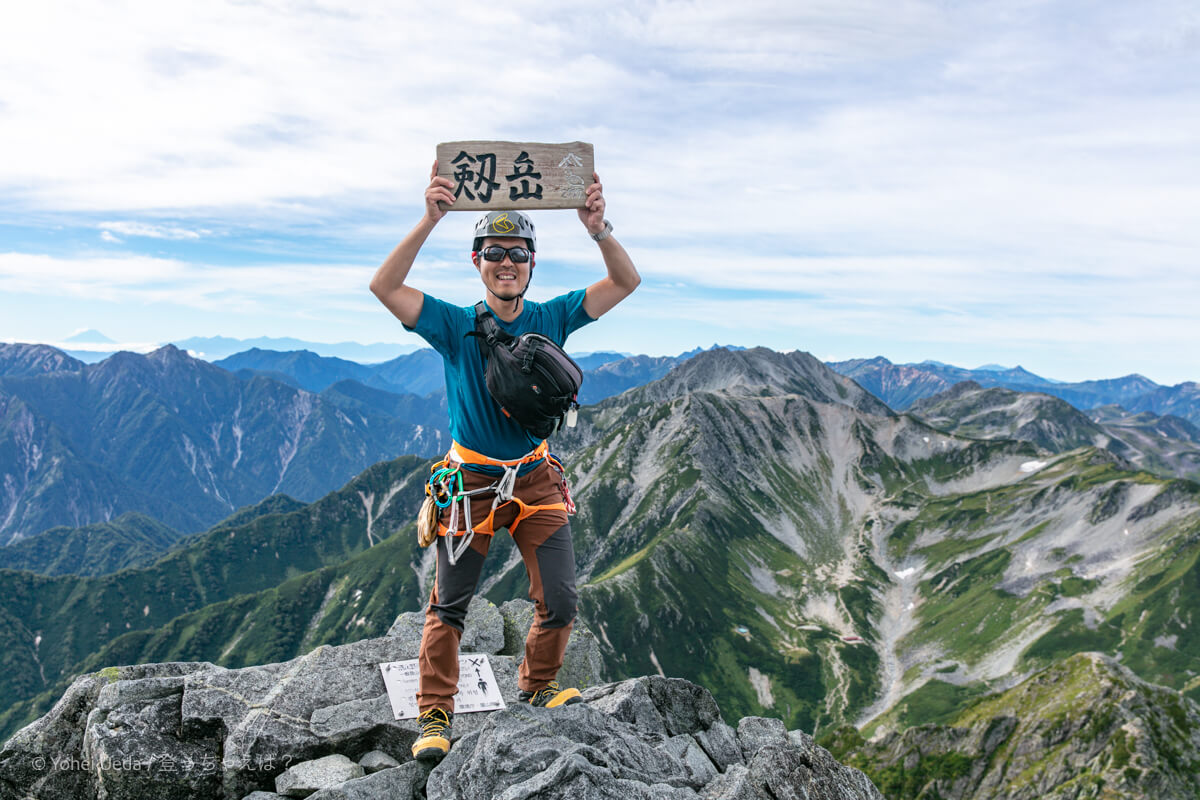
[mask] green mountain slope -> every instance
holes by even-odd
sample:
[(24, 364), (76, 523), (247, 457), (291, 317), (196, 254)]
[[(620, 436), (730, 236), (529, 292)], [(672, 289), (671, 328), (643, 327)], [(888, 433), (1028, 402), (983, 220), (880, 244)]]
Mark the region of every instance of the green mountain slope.
[[(235, 597), (273, 589), (290, 578), (342, 563), (388, 536), (415, 516), (428, 463), (413, 456), (375, 465), (339, 491), (297, 511), (260, 517), (240, 527), (218, 528), (146, 567), (92, 578), (41, 576), (26, 572), (0, 570), (0, 662), (6, 667), (0, 675), (0, 695), (15, 702), (35, 696), (68, 677), (72, 668), (125, 633), (161, 628), (177, 617)], [(289, 614), (280, 615), (281, 627), (293, 624)]]
[(1200, 638), (1186, 630), (1196, 604), (1186, 593), (1197, 552), (1196, 538), (1200, 527), (1200, 487), (1185, 481), (1167, 481), (1121, 468), (1105, 451), (1086, 450), (1021, 465), (1028, 474), (1005, 485), (932, 498), (918, 509), (891, 511), (886, 547), (894, 581), (880, 626), (893, 632), (888, 657), (896, 662), (890, 691), (860, 718), (866, 721), (929, 681), (939, 680), (977, 691), (1000, 681), (1011, 681), (1075, 652), (1094, 649), (1123, 656), (1125, 663), (1144, 677), (1190, 692), (1189, 675), (1162, 667), (1195, 657)]
[(270, 588), (231, 597), (176, 616), (161, 626), (130, 631), (107, 642), (103, 647), (62, 671), (58, 679), (44, 683), (45, 687), (0, 712), (0, 740), (50, 709), (70, 684), (74, 676), (117, 665), (180, 661), (205, 661), (232, 668), (285, 661), (323, 644), (339, 644), (385, 634), (399, 613), (421, 607), (429, 588), (422, 575), (432, 565), (423, 559), (428, 552), (417, 548), (414, 523), (408, 525), (374, 546), (342, 562), (291, 577)]
[(906, 723), (903, 731), (865, 741), (853, 728), (842, 728), (821, 740), (836, 755), (868, 773), (886, 796), (894, 800), (941, 797), (945, 800), (1092, 797), (1117, 798), (1186, 798), (1200, 796), (1200, 706), (1171, 689), (1147, 683), (1111, 658), (1093, 652), (1070, 656), (1006, 691), (969, 701), (964, 707), (939, 712), (934, 693), (909, 698), (891, 714)]
[(84, 576), (104, 575), (127, 568), (149, 564), (182, 538), (179, 533), (154, 519), (135, 512), (128, 512), (111, 521), (77, 528), (53, 528), (0, 549), (0, 569), (22, 570), (51, 576), (69, 574)]
[[(845, 720), (867, 722), (934, 679), (954, 687), (953, 702), (974, 696), (1001, 681), (1013, 681), (1074, 652), (1099, 649), (1121, 656), (1144, 676), (1187, 692), (1196, 689), (1183, 664), (1196, 656), (1190, 567), (1200, 502), (1195, 485), (1138, 472), (1103, 449), (1083, 448), (1055, 457), (1031, 443), (1004, 439), (982, 441), (937, 431), (914, 417), (885, 415), (846, 386), (844, 395), (816, 368), (807, 378), (785, 372), (802, 364), (747, 352), (727, 364), (702, 359), (659, 382), (607, 401), (585, 415), (572, 464), (581, 510), (577, 520), (577, 555), (587, 579), (581, 602), (601, 619), (588, 621), (603, 635), (613, 674), (656, 669), (712, 684), (739, 713), (772, 713), (795, 725), (819, 727)], [(1146, 609), (1135, 618), (1124, 607)], [(1156, 565), (1170, 557), (1171, 570)]]
[(307, 504), (294, 499), (284, 494), (277, 494), (269, 497), (258, 503), (241, 508), (214, 526), (211, 531), (223, 529), (240, 527), (265, 516), (288, 513), (304, 508)]

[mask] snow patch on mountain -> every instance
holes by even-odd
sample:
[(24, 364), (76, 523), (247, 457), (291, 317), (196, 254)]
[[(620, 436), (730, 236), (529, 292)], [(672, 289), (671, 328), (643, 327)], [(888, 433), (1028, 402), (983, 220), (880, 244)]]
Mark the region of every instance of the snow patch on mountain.
[(288, 437), (278, 450), (280, 462), (279, 477), (270, 494), (277, 493), (285, 477), (288, 469), (298, 450), (305, 424), (313, 410), (315, 402), (315, 395), (300, 390), (296, 395), (295, 400), (284, 409), (282, 423)]
[(769, 677), (758, 670), (754, 667), (748, 667), (748, 674), (749, 682), (755, 691), (758, 702), (765, 708), (772, 708), (775, 704), (775, 700), (772, 693), (771, 682)]

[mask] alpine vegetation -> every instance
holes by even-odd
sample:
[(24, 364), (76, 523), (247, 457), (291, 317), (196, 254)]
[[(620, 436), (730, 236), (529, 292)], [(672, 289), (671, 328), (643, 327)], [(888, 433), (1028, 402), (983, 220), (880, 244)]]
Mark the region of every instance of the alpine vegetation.
[[(579, 617), (596, 636), (597, 671), (613, 682), (643, 676), (685, 680), (709, 690), (728, 718), (773, 717), (788, 731), (803, 731), (868, 773), (889, 797), (1191, 796), (1200, 749), (1194, 740), (1200, 642), (1194, 587), (1200, 553), (1200, 487), (1188, 479), (1165, 477), (1145, 441), (1154, 428), (1072, 415), (1043, 397), (964, 387), (916, 413), (899, 414), (807, 354), (717, 350), (694, 355), (657, 380), (580, 410), (578, 425), (553, 436), (579, 509), (572, 519)], [(419, 609), (432, 587), (434, 560), (416, 541), (414, 520), (430, 475), (430, 461), (409, 457), (378, 464), (313, 504), (269, 509), (183, 541), (156, 562), (90, 576), (0, 571), (0, 631), (11, 668), (0, 674), (0, 695), (12, 700), (0, 717), (5, 736), (49, 711), (81, 676), (119, 665), (202, 661), (233, 672), (302, 658), (324, 645), (335, 647), (386, 636), (398, 609)], [(498, 603), (528, 591), (525, 568), (509, 536), (498, 535), (482, 568), (477, 593)], [(461, 734), (470, 714), (455, 716), (450, 738)]]

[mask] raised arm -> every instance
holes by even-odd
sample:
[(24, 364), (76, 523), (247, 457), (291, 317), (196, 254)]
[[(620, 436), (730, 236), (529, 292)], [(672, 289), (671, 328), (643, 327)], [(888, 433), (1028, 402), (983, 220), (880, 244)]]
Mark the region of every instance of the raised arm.
[[(612, 234), (598, 243), (607, 272), (607, 276), (587, 288), (583, 306), (588, 315), (596, 319), (606, 313), (631, 294), (640, 283), (641, 279), (629, 255)], [(585, 207), (578, 210), (579, 217), (590, 234), (599, 234), (606, 229), (604, 214), (606, 205), (598, 175), (593, 173), (594, 183), (588, 187)]]
[(453, 184), (449, 179), (437, 177), (438, 162), (434, 161), (430, 183), (425, 192), (425, 214), (415, 227), (394, 249), (376, 272), (370, 284), (370, 290), (399, 320), (410, 328), (416, 326), (423, 306), (424, 293), (405, 284), (405, 280), (423, 244), (436, 225), (448, 211), (439, 206), (439, 202), (449, 205), (454, 203)]

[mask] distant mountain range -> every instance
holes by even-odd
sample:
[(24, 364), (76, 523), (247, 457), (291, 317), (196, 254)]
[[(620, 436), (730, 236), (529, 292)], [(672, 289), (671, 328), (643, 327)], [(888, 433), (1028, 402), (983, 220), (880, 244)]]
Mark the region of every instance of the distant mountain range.
[(917, 400), (937, 394), (962, 381), (973, 381), (983, 387), (997, 386), (1020, 392), (1038, 392), (1061, 398), (1082, 411), (1113, 403), (1133, 412), (1150, 411), (1156, 414), (1170, 414), (1200, 425), (1200, 385), (1194, 382), (1185, 382), (1172, 387), (1161, 386), (1140, 375), (1130, 375), (1120, 378), (1069, 383), (1051, 380), (1032, 374), (1020, 367), (970, 370), (930, 361), (917, 364), (895, 364), (882, 357), (828, 363), (832, 369), (853, 379), (892, 408), (906, 410)]
[(325, 357), (306, 350), (283, 352), (255, 348), (212, 362), (217, 366), (243, 376), (262, 375), (313, 392), (320, 392), (341, 381), (353, 380), (370, 387), (394, 393), (423, 396), (444, 390), (444, 376), (441, 356), (428, 347), (378, 364), (362, 364), (344, 359)]
[[(374, 388), (392, 392), (422, 395), (444, 391), (444, 373), (442, 359), (433, 349), (425, 348), (380, 364), (366, 365), (345, 360), (323, 357), (307, 351), (282, 352), (254, 349), (216, 361), (215, 365), (242, 375), (254, 374), (272, 378), (309, 391), (320, 392), (340, 381), (354, 380)], [(584, 404), (592, 403), (663, 376), (675, 365), (696, 354), (692, 352), (672, 357), (628, 356), (612, 353), (594, 353), (575, 359), (585, 371), (585, 379), (579, 400)]]
[[(305, 350), (329, 357), (353, 360), (365, 363), (382, 362), (416, 349), (416, 345), (389, 343), (362, 344), (357, 342), (319, 343), (288, 337), (261, 337), (245, 339), (217, 336), (213, 337), (192, 337), (168, 343), (206, 360), (221, 359), (245, 350), (257, 348), (279, 350)], [(141, 343), (120, 343), (96, 330), (86, 330), (75, 334), (53, 345), (71, 356), (86, 363), (95, 363), (121, 351), (146, 353), (161, 346)]]
[(1129, 465), (1166, 477), (1174, 476), (1200, 479), (1200, 429), (1186, 420), (1171, 415), (1159, 416), (1148, 411), (1134, 414), (1115, 405), (1103, 406), (1085, 414), (1064, 401), (1046, 394), (1014, 391), (998, 387), (985, 389), (973, 381), (964, 381), (939, 394), (916, 401), (908, 411), (936, 428), (958, 435), (984, 439), (1011, 439), (1030, 442), (1055, 453), (1078, 447), (1101, 447), (1127, 460)]
[[(403, 452), (431, 456), (447, 446), (441, 359), (428, 347), (375, 365), (299, 351), (248, 350), (210, 364), (168, 346), (146, 357), (124, 352), (91, 366), (45, 345), (0, 345), (0, 504), (0, 540), (5, 543), (57, 526), (77, 527), (109, 521), (126, 512), (139, 512), (183, 532), (201, 530), (238, 508), (280, 491), (309, 502), (375, 461)], [(1020, 392), (1036, 391), (1108, 407), (1106, 429), (1075, 414), (1067, 426), (1078, 444), (1088, 439), (1161, 475), (1196, 476), (1195, 435), (1179, 423), (1200, 419), (1200, 395), (1194, 383), (1162, 388), (1140, 377), (1070, 384), (1043, 379), (1020, 368), (966, 370), (935, 362), (897, 366), (878, 358), (831, 364), (897, 409), (912, 407), (967, 381), (996, 388), (1009, 381)], [(625, 356), (612, 352), (579, 356), (587, 370), (581, 400), (589, 405), (654, 381), (704, 351), (696, 350), (673, 357)], [(1003, 423), (989, 433), (956, 428), (960, 434), (1023, 439), (1047, 445), (1034, 431)]]
[[(1185, 422), (1124, 418), (1109, 409), (1099, 422), (1047, 396), (966, 385), (902, 414), (808, 354), (713, 350), (685, 360), (661, 378), (589, 406), (554, 446), (566, 460), (579, 510), (573, 521), (582, 616), (598, 638), (611, 676), (663, 673), (704, 683), (732, 715), (762, 714), (824, 737), (899, 797), (985, 797), (997, 778), (1035, 768), (1055, 781), (1008, 797), (1050, 796), (1054, 786), (1135, 785), (1142, 774), (1167, 783), (1194, 776), (1200, 745), (1188, 737), (1200, 688), (1200, 601), (1193, 589), (1200, 571), (1200, 484), (1155, 476), (1130, 463), (1146, 446), (1123, 437), (1127, 455), (1118, 456), (1089, 437), (1169, 430), (1181, 444), (1192, 435)], [(411, 457), (375, 465), (312, 505), (249, 516), (183, 542), (152, 563), (92, 578), (0, 570), (0, 640), (10, 669), (0, 672), (0, 694), (14, 704), (0, 715), (0, 736), (56, 701), (73, 675), (113, 664), (198, 659), (229, 666), (284, 660), (321, 644), (382, 635), (400, 610), (419, 608), (433, 576), (431, 554), (416, 547), (412, 521), (430, 461)], [(526, 580), (509, 538), (500, 536), (479, 589), (494, 602), (523, 594)], [(1170, 752), (1168, 764), (1148, 764), (1144, 759)]]
[(280, 492), (311, 502), (371, 464), (404, 452), (431, 454), (449, 446), (441, 401), (386, 393), (372, 398), (331, 387), (327, 396), (254, 375), (245, 380), (169, 345), (146, 356), (123, 352), (90, 366), (38, 346), (0, 345), (0, 540), (5, 544), (56, 526), (77, 527), (111, 520), (130, 510), (146, 514), (181, 532), (201, 531), (238, 509)]
[[(302, 351), (284, 353), (253, 349), (210, 364), (169, 345), (146, 356), (124, 351), (91, 365), (44, 345), (0, 345), (0, 541), (5, 544), (57, 527), (76, 528), (110, 521), (130, 511), (145, 514), (182, 533), (203, 530), (236, 509), (280, 492), (308, 502), (337, 487), (370, 464), (404, 453), (430, 456), (449, 447), (441, 357), (427, 348), (372, 366)], [(623, 357), (603, 352), (582, 357), (592, 367), (584, 400), (597, 400), (658, 377), (691, 353), (674, 358)]]
[[(955, 385), (970, 380), (984, 387), (1000, 387), (1019, 392), (1037, 392), (1057, 397), (1082, 410), (1116, 404), (1132, 412), (1148, 411), (1180, 417), (1200, 426), (1200, 390), (1194, 382), (1165, 388), (1137, 374), (1115, 379), (1068, 383), (1041, 377), (1020, 368), (985, 367), (971, 370), (931, 361), (915, 364), (896, 365), (880, 357), (828, 363), (829, 367), (855, 381), (895, 410), (905, 410), (918, 400), (940, 394)], [(366, 365), (340, 359), (322, 357), (310, 352), (283, 352), (254, 349), (214, 362), (229, 371), (267, 376), (316, 393), (341, 380), (352, 379), (381, 390), (422, 395), (443, 390), (442, 360), (428, 347), (380, 364)], [(671, 369), (705, 350), (697, 349), (675, 356), (625, 356), (615, 353), (597, 353), (575, 358), (586, 374), (579, 402), (589, 405), (665, 376)], [(735, 351), (745, 348), (722, 348)]]

